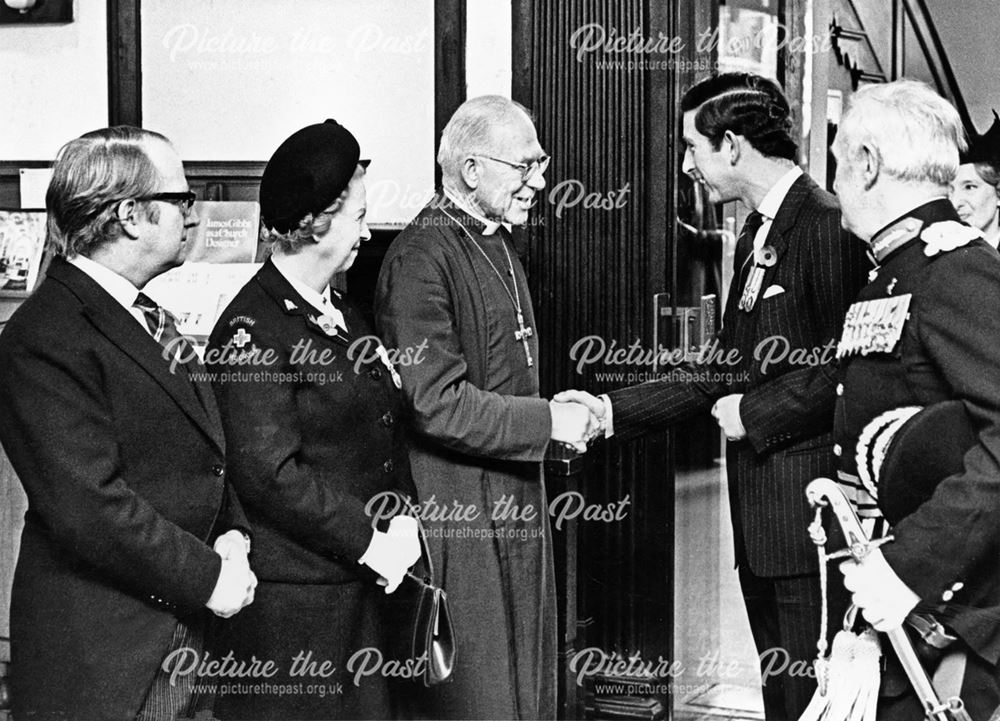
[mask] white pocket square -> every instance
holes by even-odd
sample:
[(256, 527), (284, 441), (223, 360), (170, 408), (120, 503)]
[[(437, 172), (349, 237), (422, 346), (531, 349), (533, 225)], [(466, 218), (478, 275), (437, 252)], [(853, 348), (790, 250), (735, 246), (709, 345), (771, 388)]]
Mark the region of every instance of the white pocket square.
[(785, 290), (782, 286), (778, 285), (772, 285), (765, 290), (763, 297), (765, 299), (778, 295), (785, 292)]

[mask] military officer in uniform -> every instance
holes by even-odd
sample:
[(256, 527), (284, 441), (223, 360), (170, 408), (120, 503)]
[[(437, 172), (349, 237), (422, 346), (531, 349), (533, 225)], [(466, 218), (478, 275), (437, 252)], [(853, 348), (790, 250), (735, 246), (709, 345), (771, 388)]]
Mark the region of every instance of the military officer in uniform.
[[(947, 197), (964, 141), (959, 116), (953, 107), (921, 83), (902, 81), (863, 88), (853, 96), (833, 147), (838, 164), (835, 183), (846, 227), (868, 242), (875, 265), (870, 280), (848, 312), (837, 351), (842, 364), (835, 423), (840, 480), (873, 536), (888, 532), (878, 508), (878, 479), (872, 475), (885, 448), (880, 440), (921, 407), (949, 400), (962, 400), (979, 437), (964, 457), (962, 470), (943, 479), (931, 498), (893, 526), (893, 538), (860, 562), (843, 562), (844, 583), (866, 619), (880, 632), (913, 622), (914, 612), (931, 615), (939, 624), (937, 642), (952, 640), (946, 652), (957, 661), (941, 666), (937, 682), (958, 687), (972, 719), (986, 721), (1000, 702), (997, 665), (1000, 649), (1000, 360), (1000, 258), (978, 230), (962, 223)], [(903, 688), (901, 693), (879, 699), (879, 719), (912, 719), (924, 716), (915, 694)]]
[(414, 495), (401, 416), (404, 408), (399, 379), (387, 353), (356, 306), (329, 285), (333, 276), (352, 265), (361, 242), (368, 239), (363, 161), (354, 135), (331, 119), (296, 132), (279, 147), (264, 170), (260, 191), (262, 222), (273, 245), (272, 256), (223, 312), (210, 338), (206, 359), (217, 376), (214, 382), (227, 437), (232, 481), (258, 529), (250, 559), (259, 579), (254, 615), (224, 626), (216, 654), (234, 653), (236, 661), (274, 663), (276, 675), (223, 681), (215, 712), (220, 718), (275, 719), (388, 718), (391, 714), (385, 676), (373, 673), (355, 684), (347, 663), (357, 652), (369, 660), (386, 653), (378, 597), (395, 589), (420, 554), (414, 518), (399, 515), (376, 529), (381, 504), (368, 506), (383, 493)]

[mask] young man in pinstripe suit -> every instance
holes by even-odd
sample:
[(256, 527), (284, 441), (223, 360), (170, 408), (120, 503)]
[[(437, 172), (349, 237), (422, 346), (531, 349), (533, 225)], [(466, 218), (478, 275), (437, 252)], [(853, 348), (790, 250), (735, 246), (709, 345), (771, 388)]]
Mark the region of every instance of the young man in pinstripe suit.
[[(830, 361), (844, 312), (864, 283), (868, 267), (862, 243), (842, 230), (837, 201), (798, 169), (788, 102), (775, 82), (749, 73), (715, 75), (691, 88), (682, 100), (685, 173), (705, 186), (713, 203), (741, 200), (751, 211), (737, 243), (733, 273), (715, 357), (738, 358), (732, 365), (701, 365), (690, 381), (662, 380), (614, 391), (599, 398), (575, 390), (556, 399), (585, 401), (604, 423), (606, 436), (627, 439), (658, 430), (710, 409), (727, 437), (727, 463), (737, 566), (754, 639), (760, 655), (766, 718), (770, 721), (798, 718), (815, 689), (815, 681), (803, 674), (814, 654), (821, 609), (816, 553), (806, 530), (812, 516), (803, 489), (813, 477), (834, 475), (836, 468), (831, 432), (836, 380)], [(786, 672), (775, 676), (776, 666), (785, 664)]]

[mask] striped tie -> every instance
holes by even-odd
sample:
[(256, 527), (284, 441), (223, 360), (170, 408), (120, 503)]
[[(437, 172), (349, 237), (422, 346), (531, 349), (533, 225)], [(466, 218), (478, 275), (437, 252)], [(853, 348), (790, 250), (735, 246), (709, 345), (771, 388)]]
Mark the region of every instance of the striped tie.
[(171, 358), (180, 354), (181, 359), (185, 361), (192, 358), (193, 348), (188, 340), (177, 330), (174, 316), (156, 303), (150, 298), (140, 291), (133, 305), (142, 311), (149, 331), (155, 340), (165, 349), (169, 350)]

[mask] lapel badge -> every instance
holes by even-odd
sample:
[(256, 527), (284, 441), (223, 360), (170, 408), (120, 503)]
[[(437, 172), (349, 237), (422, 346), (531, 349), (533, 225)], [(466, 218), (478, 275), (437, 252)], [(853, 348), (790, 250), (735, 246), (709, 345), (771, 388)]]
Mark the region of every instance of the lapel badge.
[(298, 308), (295, 303), (288, 299), (284, 299), (285, 307), (287, 311), (297, 310)]
[(338, 336), (338, 327), (333, 318), (327, 315), (316, 317), (310, 315), (309, 320), (320, 328), (328, 336)]

